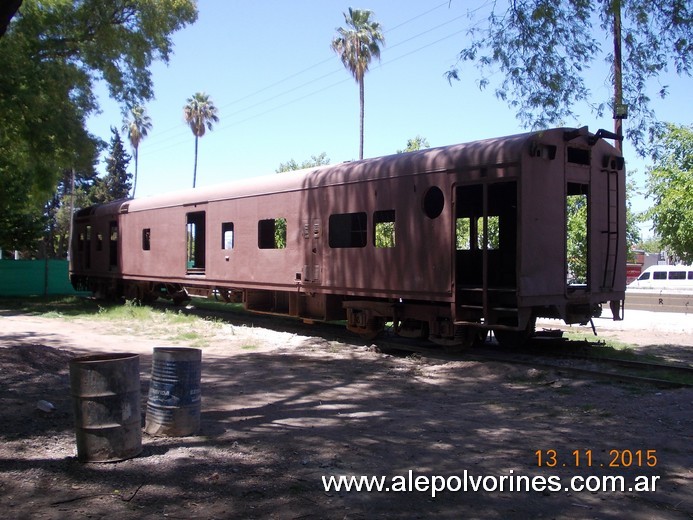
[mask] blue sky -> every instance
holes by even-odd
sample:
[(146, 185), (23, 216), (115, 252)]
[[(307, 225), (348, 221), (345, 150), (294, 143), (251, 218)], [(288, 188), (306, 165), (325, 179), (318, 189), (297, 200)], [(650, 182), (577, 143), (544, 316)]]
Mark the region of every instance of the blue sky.
[[(434, 147), (524, 131), (507, 105), (495, 98), (492, 87), (482, 92), (476, 87), (477, 71), (469, 64), (461, 81), (449, 84), (444, 75), (455, 62), (459, 50), (465, 45), (467, 28), (483, 20), (491, 1), (371, 0), (362, 5), (320, 0), (257, 0), (252, 2), (231, 0), (199, 0), (199, 21), (174, 35), (174, 54), (167, 66), (157, 62), (152, 68), (156, 98), (146, 106), (154, 127), (140, 146), (137, 197), (192, 187), (194, 137), (183, 121), (182, 109), (188, 97), (199, 90), (209, 94), (219, 110), (220, 122), (199, 141), (198, 187), (271, 173), (290, 158), (300, 162), (325, 151), (332, 164), (358, 158), (358, 87), (329, 46), (336, 28), (344, 24), (343, 12), (350, 7), (371, 9), (383, 27), (386, 41), (380, 62), (374, 61), (365, 81), (365, 158), (390, 154), (405, 147), (407, 140), (420, 134)], [(653, 103), (660, 119), (680, 124), (692, 124), (691, 79), (672, 76), (663, 81), (671, 86), (669, 98)], [(92, 132), (108, 142), (111, 125), (122, 126), (120, 108), (107, 97), (105, 88), (98, 88), (102, 113), (88, 121)], [(614, 128), (611, 117), (596, 118), (587, 107), (578, 107), (579, 119), (565, 122), (567, 126), (589, 126), (591, 130)], [(590, 77), (593, 94), (601, 100), (609, 96), (608, 66), (597, 60)], [(635, 177), (642, 185), (647, 164), (638, 158), (624, 145), (629, 170), (639, 170)], [(635, 210), (645, 209), (649, 202), (638, 199)], [(473, 20), (468, 17), (469, 10), (482, 6)], [(605, 50), (611, 45), (609, 34), (602, 35)]]

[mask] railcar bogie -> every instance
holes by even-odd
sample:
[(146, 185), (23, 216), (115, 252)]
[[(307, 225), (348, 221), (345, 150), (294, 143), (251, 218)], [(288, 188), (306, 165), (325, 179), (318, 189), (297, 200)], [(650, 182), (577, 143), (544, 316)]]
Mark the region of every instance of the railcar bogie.
[[(532, 335), (536, 317), (556, 317), (568, 323), (585, 323), (598, 313), (602, 302), (621, 310), (625, 291), (625, 173), (622, 159), (611, 145), (585, 129), (555, 129), (342, 164), (225, 185), (89, 207), (75, 213), (71, 273), (73, 284), (98, 293), (145, 300), (161, 296), (180, 302), (196, 291), (214, 295), (224, 301), (242, 302), (249, 311), (288, 315), (307, 320), (346, 320), (347, 328), (366, 338), (375, 337), (391, 322), (394, 333), (409, 337), (426, 337), (441, 344), (473, 344), (493, 329), (498, 339), (514, 344)], [(569, 251), (567, 234), (575, 214), (580, 232), (577, 248)], [(572, 277), (580, 283), (565, 282)]]

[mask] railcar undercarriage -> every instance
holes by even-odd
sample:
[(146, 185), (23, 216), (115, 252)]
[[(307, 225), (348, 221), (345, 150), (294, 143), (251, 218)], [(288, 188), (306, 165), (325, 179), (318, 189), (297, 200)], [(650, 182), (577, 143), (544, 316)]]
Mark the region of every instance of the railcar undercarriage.
[(572, 305), (560, 309), (554, 306), (517, 309), (494, 313), (492, 320), (485, 321), (481, 315), (467, 313), (456, 320), (451, 313), (455, 304), (412, 301), (372, 299), (348, 299), (341, 295), (307, 293), (197, 285), (187, 287), (182, 284), (97, 277), (84, 277), (72, 276), (72, 282), (76, 288), (93, 293), (97, 298), (134, 300), (148, 304), (159, 298), (169, 300), (178, 305), (191, 299), (191, 295), (206, 297), (214, 296), (228, 303), (243, 303), (246, 311), (294, 317), (308, 322), (345, 320), (347, 329), (367, 340), (373, 340), (384, 331), (389, 323), (394, 334), (404, 337), (428, 340), (439, 345), (467, 347), (482, 343), (491, 329), (499, 343), (508, 346), (520, 346), (534, 335), (536, 318), (543, 317), (562, 319), (567, 323), (585, 324), (601, 314), (601, 305)]
[(536, 318), (548, 317), (582, 325), (601, 313), (601, 305), (609, 300), (615, 320), (621, 318), (625, 285), (625, 170), (617, 150), (601, 139), (618, 137), (601, 131), (558, 128), (331, 166), (283, 176), (93, 206), (76, 213), (71, 272), (75, 286), (102, 296), (144, 301), (165, 297), (179, 304), (194, 295), (214, 295), (225, 302), (240, 302), (251, 312), (290, 316), (309, 321), (345, 320), (347, 328), (365, 338), (374, 338), (387, 327), (400, 336), (429, 339), (443, 345), (472, 345), (492, 331), (502, 343), (522, 343), (534, 333)]

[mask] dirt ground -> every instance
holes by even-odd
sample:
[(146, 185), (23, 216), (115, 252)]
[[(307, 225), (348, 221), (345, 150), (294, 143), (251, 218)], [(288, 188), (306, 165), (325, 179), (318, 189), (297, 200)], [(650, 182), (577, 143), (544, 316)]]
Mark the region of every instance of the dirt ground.
[[(116, 463), (78, 463), (67, 364), (72, 357), (100, 352), (133, 352), (139, 354), (144, 414), (154, 346), (190, 346), (185, 340), (150, 339), (139, 331), (118, 330), (100, 322), (35, 317), (0, 310), (0, 509), (7, 519), (107, 518), (264, 518), (291, 519), (452, 518), (513, 519), (539, 518), (640, 519), (693, 518), (693, 454), (691, 434), (692, 389), (667, 390), (577, 379), (557, 372), (499, 363), (391, 355), (339, 335), (317, 337), (309, 325), (256, 327), (240, 321), (217, 324), (215, 340), (203, 347), (201, 431), (195, 437), (144, 437), (140, 456)], [(693, 364), (693, 336), (690, 316), (643, 318), (657, 313), (642, 313), (621, 327), (600, 322), (601, 334), (634, 344), (639, 352), (661, 354), (668, 359)], [(623, 476), (629, 488), (638, 476), (657, 477), (655, 491), (565, 491), (572, 477), (601, 477), (607, 475)], [(321, 476), (387, 476), (391, 492), (325, 491)], [(541, 478), (561, 477), (560, 490), (509, 490), (511, 478), (525, 475), (541, 486)], [(438, 491), (434, 498), (430, 484), (434, 476), (444, 477), (454, 488), (467, 481), (467, 489)], [(538, 449), (545, 463), (556, 449), (557, 467), (538, 467)], [(57, 410), (46, 414), (35, 407), (42, 398), (54, 404)], [(482, 476), (487, 489), (473, 491), (471, 482)], [(629, 465), (623, 457), (626, 451), (636, 456)], [(506, 475), (503, 492), (493, 487)], [(574, 450), (578, 450), (580, 466), (576, 468)], [(616, 458), (622, 467), (607, 467)], [(587, 468), (587, 449), (593, 464)]]

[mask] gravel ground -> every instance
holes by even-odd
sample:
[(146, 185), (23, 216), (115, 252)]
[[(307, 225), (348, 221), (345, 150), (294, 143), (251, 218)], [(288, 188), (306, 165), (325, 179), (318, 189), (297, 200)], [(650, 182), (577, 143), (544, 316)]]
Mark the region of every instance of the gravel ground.
[[(154, 337), (149, 332), (90, 321), (35, 317), (0, 310), (0, 506), (6, 518), (266, 518), (289, 519), (444, 518), (693, 519), (691, 412), (693, 389), (666, 390), (569, 378), (559, 372), (489, 362), (445, 361), (417, 356), (397, 357), (340, 337), (316, 337), (310, 327), (254, 326), (240, 321), (211, 324), (203, 350), (201, 430), (198, 435), (177, 438), (144, 436), (142, 455), (117, 463), (78, 463), (67, 366), (72, 357), (99, 352), (133, 352), (140, 355), (141, 396), (144, 412), (153, 346), (194, 346), (179, 333)], [(623, 322), (594, 320), (600, 337), (615, 337), (642, 353), (656, 353), (680, 362), (692, 363), (691, 316), (630, 311)], [(656, 488), (648, 491), (581, 491), (566, 489), (572, 477), (622, 476), (630, 489), (639, 476)], [(393, 489), (389, 492), (326, 491), (321, 477), (384, 475)], [(435, 475), (454, 485), (467, 481), (467, 490), (432, 492), (430, 483)], [(512, 476), (530, 478), (539, 488), (528, 491), (508, 490)], [(51, 414), (35, 409), (38, 400), (47, 399), (57, 407)], [(559, 490), (539, 485), (548, 478), (561, 478)], [(487, 489), (471, 489), (480, 476)], [(505, 490), (492, 489), (505, 476)], [(548, 321), (538, 326), (555, 328), (558, 324)], [(553, 455), (555, 450), (557, 465), (549, 468)]]

